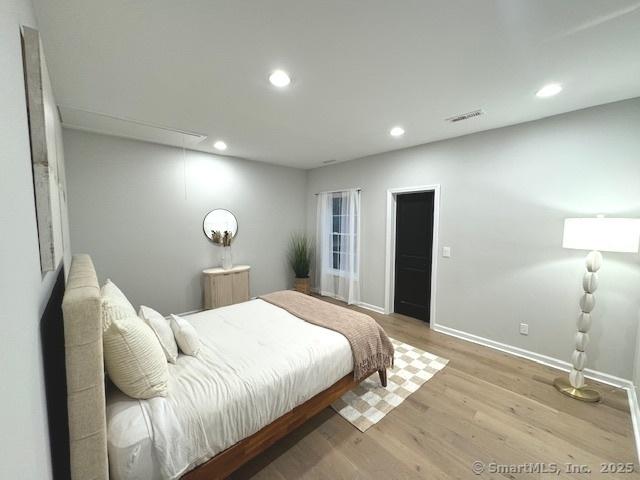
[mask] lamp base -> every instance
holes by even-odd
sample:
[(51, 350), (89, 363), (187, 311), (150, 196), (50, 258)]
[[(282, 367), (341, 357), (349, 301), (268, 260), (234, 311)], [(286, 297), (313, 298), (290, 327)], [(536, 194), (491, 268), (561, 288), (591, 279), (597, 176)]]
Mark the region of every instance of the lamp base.
[(572, 386), (567, 378), (563, 377), (557, 377), (553, 383), (556, 389), (565, 395), (578, 400), (586, 402), (597, 402), (601, 400), (601, 395), (597, 390), (588, 387), (576, 388)]

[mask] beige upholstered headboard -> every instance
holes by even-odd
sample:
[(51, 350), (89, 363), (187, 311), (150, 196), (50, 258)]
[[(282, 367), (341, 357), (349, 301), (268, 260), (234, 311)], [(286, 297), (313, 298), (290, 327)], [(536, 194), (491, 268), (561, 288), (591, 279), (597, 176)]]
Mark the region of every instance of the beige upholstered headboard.
[(71, 474), (73, 480), (108, 480), (107, 436), (105, 411), (106, 405), (103, 358), (100, 287), (91, 258), (87, 255), (75, 255), (72, 261), (62, 306), (64, 319), (64, 324), (70, 445)]

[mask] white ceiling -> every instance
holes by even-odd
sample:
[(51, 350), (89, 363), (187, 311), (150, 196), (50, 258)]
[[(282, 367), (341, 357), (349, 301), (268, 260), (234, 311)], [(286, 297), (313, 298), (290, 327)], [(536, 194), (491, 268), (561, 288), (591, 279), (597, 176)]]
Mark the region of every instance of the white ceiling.
[[(100, 121), (93, 121), (91, 114), (75, 115), (73, 126), (112, 133), (104, 120), (112, 116), (208, 135), (207, 140), (189, 148), (211, 151), (214, 140), (223, 139), (228, 145), (227, 155), (304, 168), (318, 167), (326, 160), (345, 160), (534, 119), (640, 95), (640, 2), (623, 0), (314, 0), (219, 1), (215, 0), (34, 0), (57, 102), (70, 111), (100, 112)], [(268, 74), (278, 67), (291, 73), (292, 85), (281, 91), (268, 84)], [(561, 82), (565, 89), (556, 97), (541, 99), (534, 97), (538, 88), (550, 81)], [(480, 108), (486, 112), (484, 116), (454, 124), (443, 121), (446, 117)], [(402, 125), (407, 133), (399, 139), (387, 134), (393, 125)], [(128, 136), (146, 138), (136, 128)], [(165, 143), (177, 144), (171, 136)]]

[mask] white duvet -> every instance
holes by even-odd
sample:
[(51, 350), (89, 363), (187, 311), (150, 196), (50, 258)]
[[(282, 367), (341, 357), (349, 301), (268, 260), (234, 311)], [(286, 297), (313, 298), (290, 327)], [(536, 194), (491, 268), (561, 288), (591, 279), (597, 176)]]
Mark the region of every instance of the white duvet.
[(181, 355), (175, 365), (169, 364), (168, 396), (144, 400), (133, 400), (116, 391), (108, 395), (107, 411), (110, 475), (112, 479), (174, 479), (223, 450), (254, 433), (334, 383), (353, 370), (352, 354), (348, 341), (341, 334), (308, 323), (275, 306), (261, 300), (252, 301), (186, 316), (199, 333), (203, 346), (198, 358)]

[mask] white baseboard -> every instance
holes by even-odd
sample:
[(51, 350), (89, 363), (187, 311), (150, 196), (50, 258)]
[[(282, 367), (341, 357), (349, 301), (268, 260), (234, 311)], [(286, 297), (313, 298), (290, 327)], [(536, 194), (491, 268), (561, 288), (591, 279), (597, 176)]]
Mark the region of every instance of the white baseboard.
[(638, 399), (637, 393), (637, 389), (633, 386), (627, 388), (628, 395), (630, 412), (632, 420), (634, 434), (636, 447), (637, 458), (640, 462), (640, 405)]
[[(472, 334), (441, 325), (432, 325), (433, 330), (445, 334), (478, 344), (536, 362), (562, 371), (569, 372), (571, 367), (570, 363), (565, 361), (498, 342)], [(605, 373), (590, 369), (584, 369), (585, 377), (603, 383), (624, 389), (633, 388), (633, 383), (629, 380)]]
[(384, 314), (385, 313), (385, 309), (381, 307), (363, 302), (360, 302), (356, 304), (357, 306), (380, 314)]
[[(371, 304), (364, 302), (358, 302), (353, 305), (381, 314), (384, 314), (385, 312), (384, 308)], [(346, 301), (343, 298), (334, 296), (327, 292), (323, 292), (315, 287), (311, 287), (311, 291), (322, 296), (327, 296), (342, 301)]]

